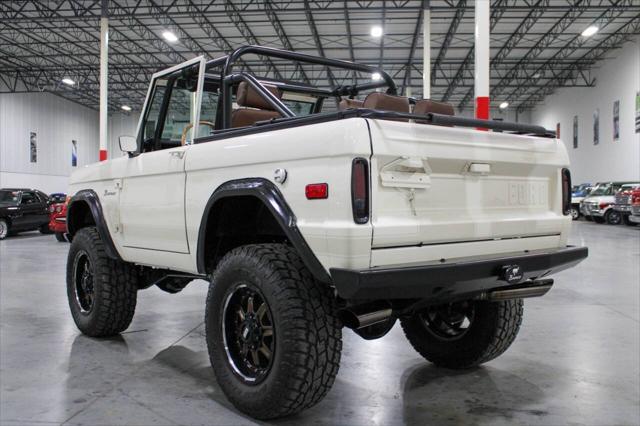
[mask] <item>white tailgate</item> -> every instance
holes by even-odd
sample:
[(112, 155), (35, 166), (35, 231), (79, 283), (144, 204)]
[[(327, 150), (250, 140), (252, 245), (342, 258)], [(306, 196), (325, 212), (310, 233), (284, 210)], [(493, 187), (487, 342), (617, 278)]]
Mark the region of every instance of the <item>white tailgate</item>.
[[(456, 128), (369, 119), (372, 137), (372, 198), (373, 248), (384, 248), (452, 243), (463, 243), (511, 238), (559, 236), (567, 226), (567, 219), (561, 212), (560, 169), (568, 166), (568, 158), (564, 146), (559, 140), (480, 131), (473, 129)], [(546, 239), (557, 246), (560, 238)], [(485, 245), (475, 251), (490, 250), (490, 245)]]

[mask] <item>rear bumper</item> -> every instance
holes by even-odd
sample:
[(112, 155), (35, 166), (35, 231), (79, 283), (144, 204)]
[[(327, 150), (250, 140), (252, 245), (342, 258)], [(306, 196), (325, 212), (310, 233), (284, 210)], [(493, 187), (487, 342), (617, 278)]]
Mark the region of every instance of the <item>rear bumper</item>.
[[(417, 265), (413, 264), (390, 268), (372, 268), (364, 270), (353, 270), (334, 268), (330, 270), (333, 282), (341, 298), (348, 299), (432, 299), (434, 302), (460, 300), (473, 297), (487, 291), (521, 285), (574, 266), (588, 256), (588, 248), (568, 246), (564, 248), (507, 254), (497, 257), (477, 257)], [(523, 278), (515, 282), (509, 282), (505, 276), (505, 267), (519, 266)]]

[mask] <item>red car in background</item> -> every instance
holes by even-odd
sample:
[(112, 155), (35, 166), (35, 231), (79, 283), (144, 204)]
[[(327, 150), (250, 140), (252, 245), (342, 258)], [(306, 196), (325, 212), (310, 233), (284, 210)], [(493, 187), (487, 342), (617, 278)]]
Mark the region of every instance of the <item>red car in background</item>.
[(68, 241), (67, 232), (67, 225), (66, 221), (67, 211), (67, 199), (65, 202), (52, 204), (49, 208), (50, 215), (49, 228), (55, 235), (56, 239), (60, 242), (64, 242)]
[(628, 225), (640, 225), (640, 189), (635, 189), (631, 194), (631, 211), (628, 217), (629, 220)]

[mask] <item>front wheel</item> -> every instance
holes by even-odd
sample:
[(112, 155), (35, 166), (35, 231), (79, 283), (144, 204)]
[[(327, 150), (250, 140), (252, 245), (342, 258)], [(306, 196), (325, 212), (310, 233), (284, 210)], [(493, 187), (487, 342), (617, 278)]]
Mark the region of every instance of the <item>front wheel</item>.
[(213, 276), (207, 298), (205, 319), (207, 344), (211, 363), (219, 385), (233, 405), (241, 411), (257, 419), (268, 419), (286, 416), (315, 405), (329, 392), (338, 371), (341, 352), (341, 328), (336, 314), (335, 299), (329, 286), (315, 281), (293, 249), (283, 244), (244, 245), (229, 252), (220, 262)]
[(401, 318), (401, 325), (407, 338), (416, 351), (427, 360), (439, 366), (454, 369), (470, 368), (489, 361), (501, 355), (514, 341), (521, 325), (523, 313), (523, 303), (520, 298), (498, 302), (476, 301), (468, 301), (426, 308), (415, 313), (410, 317)]
[(47, 224), (41, 225), (39, 228), (39, 232), (46, 235), (51, 234), (54, 232), (50, 230), (48, 223)]
[(0, 219), (0, 240), (2, 240), (6, 238), (9, 234), (10, 228), (9, 223), (4, 219)]
[(87, 227), (80, 230), (76, 233), (69, 250), (67, 265), (67, 294), (71, 313), (75, 323), (82, 333), (94, 337), (103, 337), (115, 335), (125, 330), (131, 322), (135, 311), (137, 292), (137, 275), (133, 266), (124, 262), (110, 258), (106, 253), (103, 241), (95, 227)]
[(619, 225), (622, 221), (622, 214), (619, 212), (615, 210), (609, 210), (606, 214), (605, 216), (605, 220), (608, 224), (613, 225)]

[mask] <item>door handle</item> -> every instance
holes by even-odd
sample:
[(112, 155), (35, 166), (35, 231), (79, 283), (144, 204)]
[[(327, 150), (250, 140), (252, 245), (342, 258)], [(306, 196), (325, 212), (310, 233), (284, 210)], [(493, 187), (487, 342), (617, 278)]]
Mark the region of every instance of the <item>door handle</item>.
[(431, 186), (431, 169), (426, 158), (402, 156), (383, 166), (380, 171), (381, 182), (383, 186), (400, 188), (421, 189), (429, 189)]
[(180, 158), (178, 159), (182, 159), (184, 156), (186, 151), (182, 150), (183, 151), (170, 151), (169, 154), (170, 156)]

